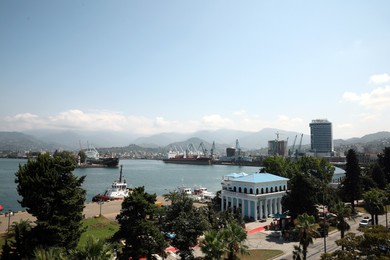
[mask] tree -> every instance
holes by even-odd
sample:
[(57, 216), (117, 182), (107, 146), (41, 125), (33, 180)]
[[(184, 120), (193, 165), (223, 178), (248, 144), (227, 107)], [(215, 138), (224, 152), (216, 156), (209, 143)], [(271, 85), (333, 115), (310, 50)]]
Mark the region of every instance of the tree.
[(76, 177), (72, 172), (75, 168), (76, 162), (75, 158), (68, 152), (61, 152), (52, 157), (48, 154), (41, 154), (35, 159), (29, 159), (25, 165), (20, 165), (16, 175), (17, 191), (22, 198), (20, 202), (21, 206), (26, 208), (27, 212), (36, 217), (36, 226), (31, 230), (35, 245), (43, 247), (62, 247), (66, 249), (71, 249), (75, 248), (84, 229), (82, 225), (84, 203), (86, 191), (81, 187), (85, 177)]
[(247, 236), (245, 229), (240, 226), (237, 222), (233, 221), (225, 228), (223, 229), (222, 236), (226, 244), (226, 250), (228, 254), (228, 260), (232, 260), (237, 259), (237, 254), (240, 253), (244, 254), (247, 253), (248, 247), (242, 243), (246, 240)]
[(307, 213), (311, 215), (317, 215), (317, 210), (315, 206), (316, 202), (316, 194), (318, 190), (312, 178), (301, 173), (298, 173), (291, 178), (289, 182), (289, 190), (282, 200), (283, 209), (289, 211), (290, 216), (294, 219), (300, 214)]
[(225, 252), (226, 249), (225, 246), (222, 236), (223, 233), (219, 230), (211, 230), (205, 232), (204, 237), (200, 242), (200, 246), (202, 253), (206, 254), (205, 259), (208, 260), (220, 260)]
[[(336, 218), (337, 223), (336, 224), (337, 229), (339, 230), (341, 235), (341, 239), (344, 238), (345, 232), (349, 230), (350, 228), (350, 226), (346, 220), (345, 222), (345, 218), (349, 218), (351, 215), (351, 210), (349, 206), (345, 205), (345, 203), (341, 202), (340, 202), (336, 204), (333, 209), (334, 213), (337, 215)], [(342, 246), (342, 250), (344, 249)]]
[(376, 184), (378, 188), (383, 189), (384, 189), (387, 183), (386, 177), (382, 169), (378, 163), (375, 163), (372, 168), (371, 171), (371, 177)]
[(156, 199), (156, 194), (147, 194), (143, 186), (135, 188), (131, 194), (123, 200), (121, 212), (117, 217), (120, 227), (119, 231), (115, 234), (116, 238), (124, 239), (126, 243), (123, 249), (123, 257), (137, 259), (146, 256), (150, 258), (153, 253), (162, 253), (166, 247), (166, 243), (163, 235), (160, 231), (157, 225), (158, 224), (158, 220), (154, 218), (155, 213), (159, 207), (155, 205)]
[(350, 202), (352, 206), (352, 210), (355, 211), (355, 201), (361, 197), (361, 174), (359, 165), (357, 157), (355, 151), (352, 149), (350, 149), (347, 154), (346, 161), (347, 159), (346, 166), (346, 170), (345, 177), (342, 183), (342, 192), (344, 197), (346, 201)]
[(308, 246), (313, 243), (313, 238), (314, 238), (319, 235), (318, 234), (315, 227), (315, 220), (314, 216), (311, 216), (306, 213), (301, 214), (303, 215), (299, 215), (295, 221), (295, 224), (294, 231), (298, 233), (299, 241), (299, 243), (302, 249), (303, 260), (306, 260)]
[(167, 207), (164, 231), (167, 232), (174, 233), (175, 237), (172, 239), (171, 244), (178, 249), (180, 256), (184, 259), (187, 257), (193, 258), (193, 247), (197, 245), (199, 236), (203, 234), (203, 232), (209, 228), (209, 224), (205, 216), (200, 209), (196, 208), (193, 204), (193, 199), (184, 193), (178, 192), (172, 196), (171, 206)]
[(385, 147), (385, 148), (382, 153), (378, 155), (378, 163), (382, 168), (385, 175), (387, 179), (387, 182), (390, 183), (390, 147)]
[(296, 164), (299, 172), (306, 174), (306, 175), (315, 177), (322, 182), (327, 184), (331, 181), (335, 168), (329, 162), (322, 158), (318, 158), (307, 156), (303, 156), (296, 161)]
[(280, 156), (272, 156), (265, 158), (263, 161), (263, 167), (260, 172), (265, 172), (273, 174), (280, 176), (289, 178), (293, 175), (294, 169), (294, 164)]
[(379, 189), (371, 189), (371, 190), (364, 193), (363, 195), (364, 203), (364, 207), (368, 213), (370, 213), (372, 217), (373, 224), (378, 225), (378, 215), (383, 214), (384, 214), (385, 199), (386, 197), (385, 192)]
[(73, 257), (77, 259), (94, 260), (108, 260), (113, 259), (114, 255), (112, 248), (106, 243), (103, 240), (97, 239), (92, 236), (88, 236), (87, 239), (85, 246), (75, 251), (73, 255)]
[(7, 234), (5, 243), (3, 247), (2, 258), (5, 259), (26, 259), (30, 257), (33, 250), (31, 243), (31, 228), (32, 230), (31, 222), (27, 220), (21, 220), (18, 222), (14, 222), (11, 226), (10, 230)]

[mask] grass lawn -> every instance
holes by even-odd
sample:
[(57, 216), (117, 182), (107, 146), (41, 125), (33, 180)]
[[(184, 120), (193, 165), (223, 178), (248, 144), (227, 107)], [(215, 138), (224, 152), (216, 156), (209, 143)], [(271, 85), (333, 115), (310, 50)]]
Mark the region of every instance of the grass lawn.
[(119, 230), (119, 225), (114, 221), (108, 219), (102, 216), (101, 217), (91, 218), (90, 218), (83, 220), (83, 224), (87, 229), (86, 230), (82, 235), (79, 242), (78, 246), (80, 247), (84, 245), (88, 236), (92, 236), (98, 239), (107, 239), (111, 237), (113, 235)]
[(271, 259), (283, 253), (283, 251), (279, 250), (260, 249), (257, 249), (253, 250), (249, 250), (249, 255), (240, 255), (240, 259), (245, 260), (262, 260)]

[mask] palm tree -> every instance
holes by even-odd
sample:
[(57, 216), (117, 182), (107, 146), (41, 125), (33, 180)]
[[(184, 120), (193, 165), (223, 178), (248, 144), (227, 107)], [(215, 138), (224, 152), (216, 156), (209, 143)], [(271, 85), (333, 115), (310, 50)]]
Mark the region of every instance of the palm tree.
[[(342, 202), (338, 202), (334, 207), (334, 212), (337, 216), (336, 217), (337, 224), (336, 225), (337, 229), (339, 230), (341, 235), (341, 239), (343, 239), (346, 231), (347, 231), (350, 229), (350, 225), (345, 220), (345, 218), (349, 218), (351, 215), (351, 208), (344, 203)], [(344, 249), (342, 245), (342, 250)]]
[(7, 238), (6, 243), (7, 245), (6, 250), (3, 250), (3, 254), (8, 253), (18, 257), (19, 258), (28, 258), (32, 253), (33, 249), (31, 231), (32, 230), (31, 221), (22, 219), (18, 222), (13, 222), (9, 231), (6, 236)]
[(64, 260), (68, 259), (63, 252), (64, 251), (60, 248), (56, 248), (52, 247), (50, 248), (44, 249), (46, 248), (36, 248), (34, 251), (34, 259), (39, 260), (49, 260), (53, 259)]
[(214, 230), (209, 231), (205, 232), (204, 237), (200, 242), (200, 247), (202, 252), (206, 255), (205, 259), (208, 260), (214, 260), (212, 259), (220, 260), (222, 257), (226, 249), (222, 237), (223, 232), (218, 231)]
[(372, 220), (373, 224), (378, 225), (378, 215), (382, 214), (386, 211), (384, 211), (385, 197), (386, 197), (384, 191), (383, 191), (379, 189), (371, 189), (363, 194), (364, 203), (364, 207), (368, 213), (370, 213), (372, 217)]
[(102, 240), (97, 239), (92, 236), (88, 236), (87, 239), (86, 243), (84, 247), (76, 251), (74, 255), (79, 259), (94, 260), (108, 260), (113, 258), (114, 256), (113, 250), (112, 250), (109, 245)]
[(234, 222), (229, 223), (226, 228), (223, 229), (222, 234), (223, 239), (226, 245), (226, 250), (228, 254), (228, 259), (230, 260), (237, 259), (237, 254), (239, 253), (244, 254), (248, 252), (248, 247), (242, 243), (246, 240), (247, 236), (245, 229), (240, 226), (236, 221), (232, 221)]
[(303, 260), (306, 260), (307, 251), (309, 244), (313, 244), (313, 238), (319, 235), (315, 228), (315, 220), (314, 216), (308, 215), (307, 213), (303, 213), (297, 217), (294, 229), (294, 231), (298, 233), (299, 241), (300, 245), (302, 249)]

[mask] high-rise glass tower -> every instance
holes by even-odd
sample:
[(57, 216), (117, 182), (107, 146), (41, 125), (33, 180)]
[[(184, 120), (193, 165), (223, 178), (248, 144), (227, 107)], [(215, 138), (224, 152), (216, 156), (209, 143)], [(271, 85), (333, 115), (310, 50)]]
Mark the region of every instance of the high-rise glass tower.
[(332, 123), (330, 122), (326, 119), (317, 119), (312, 121), (310, 124), (311, 134), (311, 151), (315, 153), (316, 154), (323, 154), (330, 155), (333, 151), (333, 142), (332, 127)]

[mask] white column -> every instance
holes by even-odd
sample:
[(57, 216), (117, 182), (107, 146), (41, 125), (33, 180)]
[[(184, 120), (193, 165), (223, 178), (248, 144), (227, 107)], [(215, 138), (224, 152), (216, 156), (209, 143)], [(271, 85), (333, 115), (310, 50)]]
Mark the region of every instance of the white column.
[(277, 213), (276, 210), (277, 212), (276, 204), (277, 206), (276, 199), (275, 197), (273, 200), (273, 213), (271, 214), (275, 214)]
[(256, 199), (254, 202), (253, 200), (254, 205), (254, 209), (255, 213), (254, 216), (256, 222), (258, 219), (258, 212), (257, 208), (258, 204)]
[(224, 197), (222, 194), (221, 201), (221, 210), (223, 213), (224, 210), (224, 206), (223, 208), (224, 204)]
[(241, 211), (243, 217), (244, 215), (244, 201), (245, 200), (241, 199)]
[(260, 219), (264, 218), (263, 217), (263, 212), (262, 208), (263, 204), (262, 201), (259, 201), (259, 209)]
[(248, 206), (248, 217), (250, 218), (252, 216), (251, 201), (252, 200), (247, 200)]
[(268, 218), (268, 199), (266, 199), (265, 202), (265, 208), (264, 206), (265, 214), (266, 218)]
[(282, 207), (281, 200), (283, 199), (279, 198), (278, 201), (279, 213), (282, 214)]

